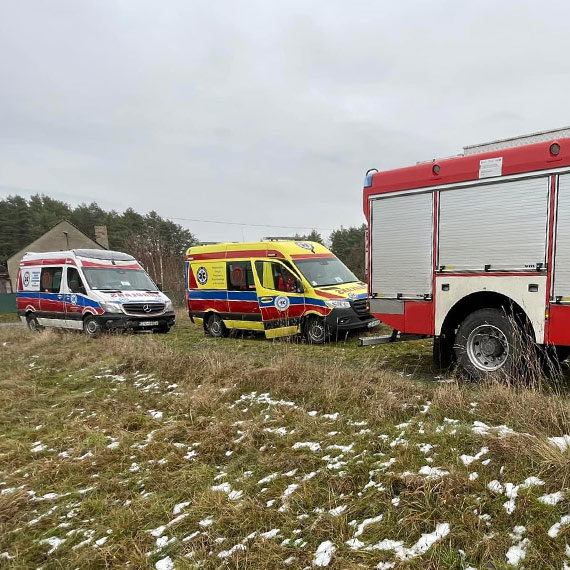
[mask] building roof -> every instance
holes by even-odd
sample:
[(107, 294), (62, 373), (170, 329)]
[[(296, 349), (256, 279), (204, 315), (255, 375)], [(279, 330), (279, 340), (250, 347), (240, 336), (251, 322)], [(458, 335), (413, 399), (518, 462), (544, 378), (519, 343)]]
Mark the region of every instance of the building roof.
[(79, 233), (87, 240), (91, 242), (94, 249), (105, 250), (106, 248), (94, 240), (78, 228), (73, 223), (66, 219), (63, 219), (58, 222), (49, 228), (48, 230), (28, 244), (23, 248), (8, 258), (7, 263), (9, 264), (12, 259), (16, 258), (20, 258), (28, 251), (34, 249), (35, 244), (51, 232), (52, 232), (59, 226), (63, 224), (67, 224)]

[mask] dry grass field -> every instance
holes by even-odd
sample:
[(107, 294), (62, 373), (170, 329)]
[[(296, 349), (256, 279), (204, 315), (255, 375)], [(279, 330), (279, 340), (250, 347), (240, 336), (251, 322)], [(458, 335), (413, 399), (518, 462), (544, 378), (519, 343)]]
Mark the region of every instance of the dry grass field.
[(79, 334), (48, 331), (34, 335), (23, 329), (0, 329), (0, 568), (87, 569), (103, 568), (210, 569), (225, 568), (438, 569), (568, 568), (570, 564), (570, 437), (570, 402), (564, 381), (511, 385), (499, 382), (469, 383), (432, 371), (430, 341), (358, 348), (355, 340), (321, 347), (292, 342), (248, 338), (210, 339), (182, 315), (170, 335), (118, 335), (89, 340)]

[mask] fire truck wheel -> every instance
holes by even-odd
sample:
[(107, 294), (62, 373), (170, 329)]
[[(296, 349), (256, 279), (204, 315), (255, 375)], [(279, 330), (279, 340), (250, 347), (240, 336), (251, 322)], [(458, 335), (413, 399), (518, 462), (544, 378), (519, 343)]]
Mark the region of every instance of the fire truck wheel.
[(26, 320), (27, 325), (29, 330), (33, 332), (38, 332), (42, 330), (42, 327), (40, 326), (36, 316), (32, 313), (31, 313), (27, 315)]
[(508, 373), (519, 360), (523, 332), (505, 312), (498, 309), (481, 309), (467, 316), (461, 324), (456, 337), (454, 346), (455, 354), (458, 364), (474, 379), (480, 378), (489, 373)]
[(323, 318), (315, 316), (309, 316), (305, 324), (304, 333), (307, 340), (310, 344), (323, 344), (327, 341), (328, 333), (325, 321)]
[(205, 326), (206, 333), (216, 338), (226, 337), (228, 335), (228, 331), (223, 322), (220, 316), (214, 313), (210, 315), (207, 319)]
[(84, 319), (83, 326), (83, 330), (86, 335), (90, 338), (97, 338), (101, 333), (101, 328), (99, 323), (92, 317), (89, 316)]

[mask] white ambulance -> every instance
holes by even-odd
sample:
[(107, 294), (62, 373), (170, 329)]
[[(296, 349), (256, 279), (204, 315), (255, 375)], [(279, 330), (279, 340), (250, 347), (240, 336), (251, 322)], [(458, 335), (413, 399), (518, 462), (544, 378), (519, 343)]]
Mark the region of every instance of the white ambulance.
[(25, 254), (20, 264), (17, 285), (17, 302), (18, 314), (31, 330), (37, 330), (43, 327), (53, 327), (83, 330), (88, 336), (95, 337), (105, 330), (126, 329), (167, 333), (174, 324), (175, 316), (173, 305), (169, 298), (160, 291), (134, 257), (121, 252), (91, 249), (76, 249), (67, 251)]

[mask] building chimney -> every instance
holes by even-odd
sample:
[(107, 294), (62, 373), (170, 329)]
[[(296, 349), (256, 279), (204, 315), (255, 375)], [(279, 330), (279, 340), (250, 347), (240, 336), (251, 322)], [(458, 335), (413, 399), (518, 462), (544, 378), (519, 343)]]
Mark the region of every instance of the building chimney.
[(106, 249), (109, 249), (109, 244), (108, 237), (107, 228), (104, 224), (103, 226), (95, 226), (95, 241), (100, 245)]

